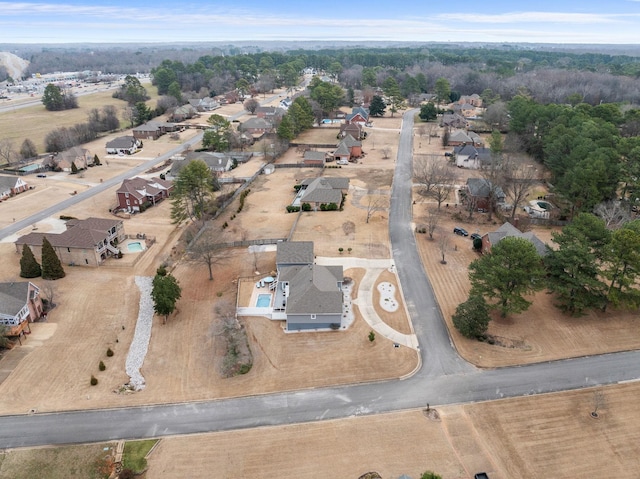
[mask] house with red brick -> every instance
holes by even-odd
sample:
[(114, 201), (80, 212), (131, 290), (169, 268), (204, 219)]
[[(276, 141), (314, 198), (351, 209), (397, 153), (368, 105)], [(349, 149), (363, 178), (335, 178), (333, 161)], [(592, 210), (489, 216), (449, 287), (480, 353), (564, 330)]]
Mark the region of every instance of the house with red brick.
[(365, 126), (369, 121), (369, 113), (368, 109), (361, 107), (355, 107), (352, 109), (352, 113), (348, 114), (345, 119), (346, 123), (352, 123), (357, 124), (361, 126)]
[(0, 201), (1, 201), (16, 195), (29, 189), (28, 185), (21, 177), (17, 176), (0, 175)]
[(17, 281), (15, 282), (6, 282), (0, 283), (0, 324), (5, 325), (10, 327), (17, 326), (25, 321), (33, 322), (42, 316), (44, 308), (41, 300), (39, 288), (33, 283), (29, 281)]
[(164, 199), (169, 197), (173, 189), (173, 184), (169, 181), (164, 180), (157, 178), (146, 179), (138, 177), (129, 179), (125, 179), (116, 193), (119, 210), (131, 212), (139, 212), (162, 201)]
[(324, 166), (326, 161), (327, 154), (325, 152), (312, 150), (308, 150), (304, 152), (303, 161), (304, 166)]

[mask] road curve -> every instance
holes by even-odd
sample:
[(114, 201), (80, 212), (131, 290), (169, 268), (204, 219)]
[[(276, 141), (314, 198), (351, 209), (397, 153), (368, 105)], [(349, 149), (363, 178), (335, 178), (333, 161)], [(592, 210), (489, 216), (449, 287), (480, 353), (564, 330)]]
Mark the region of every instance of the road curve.
[(130, 408), (0, 417), (0, 448), (141, 438), (307, 422), (348, 417), (435, 405), (480, 401), (574, 389), (637, 379), (640, 375), (640, 351), (619, 353), (490, 370), (480, 370), (460, 359), (453, 348), (430, 285), (417, 252), (411, 225), (412, 128), (414, 111), (409, 111), (404, 117), (392, 192), (392, 203), (390, 213), (390, 234), (394, 259), (407, 305), (419, 340), (423, 367), (409, 379), (288, 392), (231, 399)]

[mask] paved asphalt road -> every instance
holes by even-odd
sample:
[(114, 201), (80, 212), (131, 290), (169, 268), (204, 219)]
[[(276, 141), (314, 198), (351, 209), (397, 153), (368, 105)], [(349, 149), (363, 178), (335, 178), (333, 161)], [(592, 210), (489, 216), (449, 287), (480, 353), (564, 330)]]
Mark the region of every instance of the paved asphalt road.
[(460, 359), (453, 348), (435, 301), (432, 290), (418, 257), (411, 228), (411, 152), (413, 112), (407, 112), (404, 117), (392, 194), (392, 205), (390, 213), (390, 231), (394, 258), (405, 298), (420, 342), (422, 366), (418, 372), (408, 379), (282, 393), (231, 399), (144, 407), (0, 417), (0, 448), (140, 438), (306, 422), (347, 417), (435, 405), (471, 402), (573, 389), (640, 378), (640, 355), (638, 351), (587, 357), (516, 367), (487, 370), (477, 369)]

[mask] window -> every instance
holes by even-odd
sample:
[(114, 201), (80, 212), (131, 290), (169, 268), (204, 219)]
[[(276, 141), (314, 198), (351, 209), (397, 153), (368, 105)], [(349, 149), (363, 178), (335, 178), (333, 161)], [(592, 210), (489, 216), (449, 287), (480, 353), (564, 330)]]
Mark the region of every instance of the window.
[(316, 318), (316, 314), (311, 314), (310, 317), (310, 319), (315, 320)]
[(129, 198), (129, 193), (127, 193), (129, 192), (125, 193), (125, 198)]
[(130, 202), (127, 198), (126, 203), (126, 205), (129, 206), (130, 204)]

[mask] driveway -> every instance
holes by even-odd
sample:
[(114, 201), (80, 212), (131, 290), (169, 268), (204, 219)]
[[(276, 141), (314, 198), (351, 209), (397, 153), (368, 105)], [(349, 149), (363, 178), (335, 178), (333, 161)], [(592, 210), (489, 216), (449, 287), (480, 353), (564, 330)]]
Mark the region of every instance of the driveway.
[(411, 316), (420, 347), (423, 367), (409, 379), (261, 395), (234, 399), (130, 408), (0, 417), (0, 448), (23, 447), (50, 444), (77, 443), (152, 437), (297, 423), (341, 418), (435, 405), (480, 401), (574, 389), (638, 379), (640, 375), (640, 351), (635, 351), (490, 370), (480, 370), (465, 362), (456, 354), (417, 251), (411, 227), (411, 155), (413, 111), (405, 112), (392, 193), (390, 227), (393, 255), (407, 307)]

